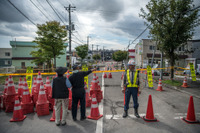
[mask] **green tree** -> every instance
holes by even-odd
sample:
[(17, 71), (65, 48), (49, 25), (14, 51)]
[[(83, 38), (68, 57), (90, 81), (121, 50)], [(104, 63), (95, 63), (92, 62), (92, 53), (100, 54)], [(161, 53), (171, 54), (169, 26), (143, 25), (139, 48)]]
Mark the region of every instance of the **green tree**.
[[(192, 4), (192, 0), (150, 0), (146, 6), (147, 12), (142, 8), (141, 7), (141, 12), (140, 16), (144, 18), (147, 22), (148, 23), (145, 24), (150, 23), (148, 27), (149, 27), (150, 36), (151, 36), (153, 40), (158, 40), (158, 45), (157, 47), (163, 52), (164, 52), (165, 57), (169, 59), (170, 64), (173, 68), (176, 59), (178, 59), (178, 57), (175, 51), (178, 47), (182, 45), (186, 45), (187, 41), (192, 38), (194, 29), (195, 26), (199, 25), (198, 13), (198, 9), (193, 9), (194, 5)], [(171, 69), (171, 79), (173, 79), (174, 73), (174, 69)]]
[(36, 33), (37, 33), (38, 37), (37, 36), (33, 42), (34, 42), (38, 44), (37, 48), (43, 52), (41, 54), (38, 50), (38, 52), (34, 52), (31, 54), (35, 57), (36, 57), (38, 56), (42, 58), (37, 59), (43, 61), (44, 57), (45, 58), (49, 60), (50, 59), (54, 59), (54, 68), (56, 68), (56, 58), (59, 58), (59, 55), (65, 54), (63, 51), (64, 47), (65, 49), (64, 43), (67, 39), (67, 33), (66, 28), (65, 26), (61, 26), (59, 22), (55, 21), (49, 21), (51, 22), (47, 22), (44, 24), (38, 24), (37, 27), (38, 29)]
[(82, 61), (88, 54), (88, 45), (86, 44), (84, 45), (77, 46), (76, 48), (75, 48), (79, 57), (81, 58), (81, 63)]
[(93, 59), (95, 60), (99, 60), (100, 59), (100, 55), (99, 54), (95, 54), (94, 56), (93, 54)]
[(123, 51), (119, 50), (119, 51), (114, 52), (112, 56), (113, 60), (119, 62), (121, 61), (122, 63), (121, 69), (123, 65), (123, 60), (126, 60), (128, 52), (127, 51)]

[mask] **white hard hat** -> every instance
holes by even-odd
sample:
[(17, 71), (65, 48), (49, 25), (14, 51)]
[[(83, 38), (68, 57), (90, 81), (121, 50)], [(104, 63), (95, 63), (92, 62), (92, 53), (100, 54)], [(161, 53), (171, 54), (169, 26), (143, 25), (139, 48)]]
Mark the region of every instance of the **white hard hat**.
[(129, 60), (128, 65), (135, 65), (135, 60)]

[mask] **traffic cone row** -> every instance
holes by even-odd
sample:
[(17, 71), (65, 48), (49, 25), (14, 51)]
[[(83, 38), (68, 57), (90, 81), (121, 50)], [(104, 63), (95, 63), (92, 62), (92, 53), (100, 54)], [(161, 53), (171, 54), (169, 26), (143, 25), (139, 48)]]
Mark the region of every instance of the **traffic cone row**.
[(98, 79), (95, 73), (94, 73), (93, 77), (93, 81), (91, 82), (90, 91), (90, 95), (91, 95), (95, 94), (97, 99), (97, 102), (100, 103), (101, 101), (102, 98), (103, 100), (103, 97), (101, 89), (99, 85), (98, 86), (99, 81), (96, 79)]
[(34, 104), (30, 95), (30, 94), (27, 83), (26, 78), (24, 78), (23, 92), (21, 100), (21, 105), (23, 112), (23, 114), (33, 113), (34, 111)]

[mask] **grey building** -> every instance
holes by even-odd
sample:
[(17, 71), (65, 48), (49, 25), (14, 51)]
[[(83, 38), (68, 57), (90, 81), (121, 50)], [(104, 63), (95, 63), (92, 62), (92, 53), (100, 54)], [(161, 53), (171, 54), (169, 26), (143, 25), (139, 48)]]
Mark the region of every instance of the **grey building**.
[(0, 67), (10, 67), (12, 64), (12, 48), (0, 48)]

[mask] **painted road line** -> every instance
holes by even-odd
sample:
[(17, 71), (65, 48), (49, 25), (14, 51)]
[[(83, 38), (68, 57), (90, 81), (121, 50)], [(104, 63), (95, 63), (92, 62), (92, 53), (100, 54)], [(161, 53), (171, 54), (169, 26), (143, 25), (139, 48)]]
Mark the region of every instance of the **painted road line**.
[[(105, 115), (105, 119), (109, 120), (113, 120), (128, 119), (139, 119), (134, 116), (136, 115), (128, 115), (128, 117), (127, 118), (123, 118), (122, 115)], [(180, 119), (187, 116), (187, 113), (175, 113), (174, 119)], [(156, 113), (154, 114), (156, 118), (158, 115), (159, 119), (161, 119), (159, 118), (164, 119), (164, 116), (163, 115), (159, 113)], [(147, 114), (144, 113), (140, 113), (142, 114), (139, 114), (141, 118)], [(200, 116), (200, 113), (194, 113), (199, 116)]]
[[(103, 110), (104, 96), (104, 76), (103, 78), (104, 73), (102, 73), (102, 88), (103, 98), (99, 105), (99, 113), (102, 114), (103, 114)], [(96, 129), (96, 133), (103, 133), (103, 118), (105, 117), (103, 117), (98, 120), (97, 121)]]

